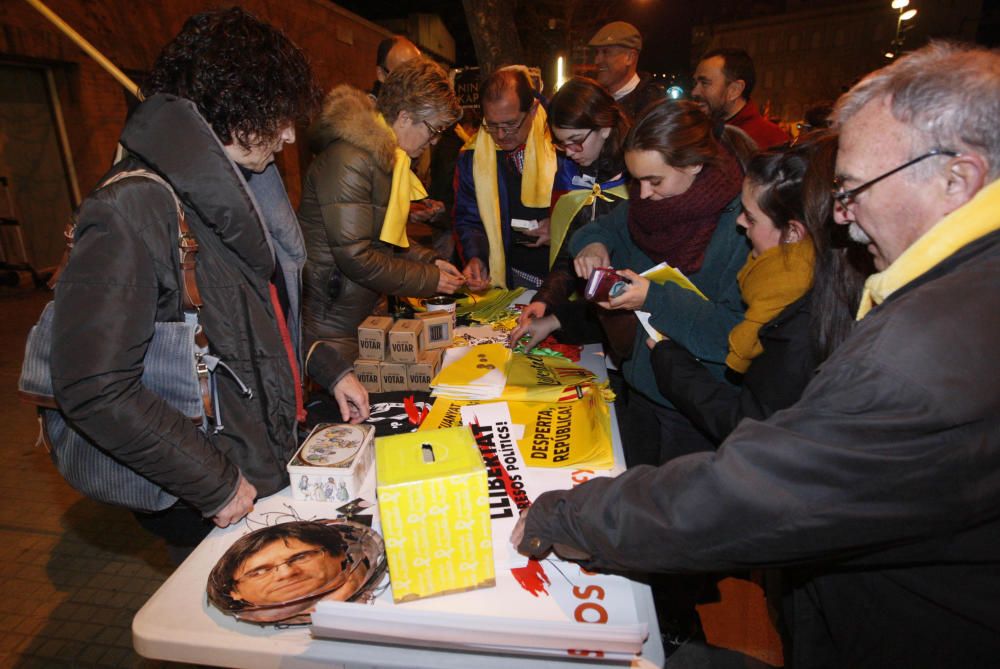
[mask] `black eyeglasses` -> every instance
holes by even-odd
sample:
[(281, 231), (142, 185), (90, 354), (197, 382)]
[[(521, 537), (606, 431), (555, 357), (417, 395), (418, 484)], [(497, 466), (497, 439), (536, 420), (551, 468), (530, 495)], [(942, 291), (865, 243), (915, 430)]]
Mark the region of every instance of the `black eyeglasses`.
[(854, 203), (857, 196), (877, 183), (902, 170), (918, 163), (928, 158), (941, 155), (951, 157), (956, 157), (961, 155), (957, 152), (943, 149), (933, 149), (885, 173), (850, 190), (844, 190), (843, 180), (840, 176), (834, 179), (834, 187), (831, 191), (831, 196), (836, 200), (838, 204), (846, 209)]
[(576, 151), (581, 151), (585, 142), (594, 131), (595, 129), (591, 127), (584, 136), (576, 140), (564, 142), (553, 141), (553, 145), (558, 149), (565, 151), (569, 150)]
[(441, 135), (445, 130), (445, 128), (438, 129), (434, 127), (425, 120), (421, 120), (429, 132), (432, 137), (437, 137)]
[(523, 125), (529, 114), (530, 113), (525, 111), (520, 121), (515, 124), (510, 123), (504, 124), (492, 124), (488, 123), (484, 120), (482, 124), (484, 128), (489, 134), (494, 135), (506, 136), (517, 132)]

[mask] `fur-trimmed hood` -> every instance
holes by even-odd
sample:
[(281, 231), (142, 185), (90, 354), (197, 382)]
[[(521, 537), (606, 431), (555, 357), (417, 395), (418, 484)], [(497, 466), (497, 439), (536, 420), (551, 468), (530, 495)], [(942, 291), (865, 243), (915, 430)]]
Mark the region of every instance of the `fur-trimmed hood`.
[(385, 171), (391, 171), (394, 165), (397, 142), (393, 132), (377, 122), (374, 104), (368, 94), (351, 86), (344, 84), (333, 88), (324, 100), (322, 111), (310, 128), (308, 134), (309, 148), (315, 154), (321, 153), (331, 142), (343, 140), (371, 154), (379, 167)]

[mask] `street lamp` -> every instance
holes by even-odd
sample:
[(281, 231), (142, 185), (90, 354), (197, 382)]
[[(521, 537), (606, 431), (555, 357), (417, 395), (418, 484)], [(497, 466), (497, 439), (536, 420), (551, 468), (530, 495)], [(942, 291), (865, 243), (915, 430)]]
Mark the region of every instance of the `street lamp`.
[(917, 9), (905, 9), (909, 4), (909, 0), (893, 0), (891, 4), (892, 8), (898, 11), (897, 23), (895, 36), (890, 45), (890, 48), (884, 54), (885, 58), (892, 59), (901, 52), (905, 38), (904, 33), (913, 27), (912, 24), (904, 26), (904, 22), (911, 21), (917, 14)]

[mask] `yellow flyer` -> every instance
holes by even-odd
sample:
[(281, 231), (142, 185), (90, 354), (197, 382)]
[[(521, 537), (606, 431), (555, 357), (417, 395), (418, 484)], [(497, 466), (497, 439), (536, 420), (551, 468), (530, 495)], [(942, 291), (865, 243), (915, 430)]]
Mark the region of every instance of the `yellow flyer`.
[(596, 383), (596, 376), (590, 371), (566, 359), (549, 356), (540, 356), (515, 353), (510, 364), (506, 386), (499, 398), (514, 401), (540, 401), (559, 402), (574, 401), (582, 398)]
[[(508, 406), (519, 451), (527, 467), (546, 468), (585, 467), (596, 469), (609, 469), (614, 465), (609, 414), (606, 402), (600, 393), (586, 393), (582, 399), (570, 402), (518, 401), (501, 402)], [(494, 402), (473, 402), (442, 397), (436, 399), (431, 410), (420, 426), (420, 431), (456, 426), (462, 423), (461, 408), (475, 404), (494, 404)]]

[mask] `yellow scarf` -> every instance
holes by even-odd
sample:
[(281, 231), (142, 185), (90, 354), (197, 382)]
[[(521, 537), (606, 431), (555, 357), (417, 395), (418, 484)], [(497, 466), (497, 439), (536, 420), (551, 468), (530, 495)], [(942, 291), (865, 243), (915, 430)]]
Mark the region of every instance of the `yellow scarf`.
[(610, 195), (624, 200), (628, 199), (627, 187), (623, 184), (602, 191), (600, 184), (595, 183), (591, 190), (580, 189), (568, 191), (559, 198), (552, 210), (550, 222), (550, 238), (549, 267), (551, 268), (566, 237), (572, 221), (583, 208), (590, 206), (599, 198), (606, 202), (612, 202)]
[(751, 255), (737, 276), (743, 301), (748, 305), (744, 320), (733, 328), (729, 336), (729, 353), (726, 359), (727, 367), (744, 374), (750, 367), (753, 359), (764, 351), (758, 336), (760, 328), (780, 314), (786, 307), (804, 295), (812, 285), (815, 250), (811, 240), (807, 238), (798, 242), (779, 245), (766, 251), (755, 258)]
[[(411, 201), (425, 199), (428, 195), (421, 182), (411, 170), (411, 158), (396, 144), (395, 155), (390, 193), (379, 238), (381, 241), (407, 249), (409, 245), (406, 228), (409, 217)], [(376, 117), (379, 124), (389, 130), (395, 139), (395, 133), (385, 120), (382, 114), (378, 113)]]
[(970, 201), (945, 217), (901, 254), (891, 265), (881, 272), (871, 275), (866, 281), (856, 319), (861, 320), (876, 306), (880, 304), (894, 292), (922, 275), (966, 245), (1000, 228), (1000, 180), (996, 180), (983, 189)]
[[(469, 142), (474, 149), (473, 164), (473, 177), (479, 214), (486, 232), (490, 250), (489, 271), (493, 284), (506, 288), (506, 263), (501, 223), (497, 167), (496, 143), (488, 132), (481, 130)], [(552, 188), (557, 166), (556, 153), (550, 138), (545, 110), (538, 104), (526, 142), (520, 198), (525, 206), (535, 208), (548, 208), (551, 204)]]

